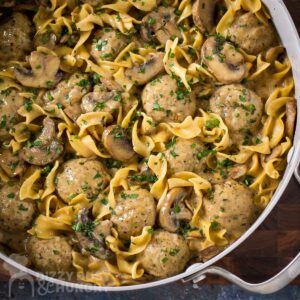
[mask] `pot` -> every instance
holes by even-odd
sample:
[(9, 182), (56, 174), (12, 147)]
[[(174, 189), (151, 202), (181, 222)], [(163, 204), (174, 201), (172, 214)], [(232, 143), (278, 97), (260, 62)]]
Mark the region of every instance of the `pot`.
[[(294, 144), (288, 155), (288, 164), (282, 180), (269, 204), (256, 221), (240, 238), (222, 252), (216, 256), (204, 263), (196, 263), (180, 274), (169, 278), (139, 285), (115, 287), (101, 287), (69, 282), (47, 276), (23, 266), (0, 252), (0, 259), (21, 271), (31, 275), (41, 280), (46, 281), (69, 288), (83, 290), (81, 291), (110, 292), (127, 291), (151, 288), (174, 282), (180, 280), (184, 282), (192, 281), (196, 283), (202, 280), (206, 274), (216, 274), (221, 276), (247, 290), (254, 292), (265, 294), (276, 292), (288, 284), (300, 274), (300, 254), (283, 270), (278, 274), (269, 280), (265, 282), (257, 284), (252, 284), (245, 282), (231, 273), (221, 268), (212, 265), (221, 259), (236, 248), (252, 234), (264, 221), (273, 209), (283, 194), (291, 178), (294, 174), (300, 184), (300, 173), (298, 169), (300, 158), (300, 139), (295, 139)], [(262, 0), (269, 10), (283, 44), (286, 48), (288, 56), (291, 62), (295, 84), (296, 97), (299, 110), (300, 104), (300, 40), (296, 28), (288, 11), (282, 0)], [(300, 113), (297, 116), (297, 123), (295, 137), (300, 137)]]

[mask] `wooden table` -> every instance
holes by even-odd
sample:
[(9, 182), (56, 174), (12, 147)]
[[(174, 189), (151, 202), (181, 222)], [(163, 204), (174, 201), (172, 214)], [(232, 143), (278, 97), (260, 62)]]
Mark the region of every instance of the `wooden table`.
[[(269, 278), (278, 272), (290, 262), (300, 250), (300, 186), (293, 178), (278, 205), (260, 228), (245, 242), (238, 248), (217, 264), (226, 268), (242, 278), (251, 282), (259, 282)], [(284, 0), (294, 20), (299, 32), (300, 32), (300, 0)], [(215, 283), (223, 284), (227, 282), (219, 278), (210, 277), (204, 283), (214, 284)], [(7, 280), (8, 276), (7, 272), (2, 268), (0, 263), (0, 280)], [(300, 277), (292, 283), (300, 285)]]

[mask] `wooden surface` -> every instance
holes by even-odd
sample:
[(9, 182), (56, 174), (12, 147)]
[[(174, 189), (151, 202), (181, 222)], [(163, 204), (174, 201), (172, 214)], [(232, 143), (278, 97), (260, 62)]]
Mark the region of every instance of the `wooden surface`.
[[(224, 267), (242, 278), (251, 282), (260, 282), (273, 276), (290, 262), (300, 250), (300, 186), (293, 178), (278, 205), (272, 213), (259, 229), (245, 242), (238, 248), (217, 264)], [(299, 32), (300, 32), (300, 0), (284, 0), (294, 20)], [(223, 284), (227, 282), (217, 277), (215, 278), (210, 276), (204, 283), (216, 283)], [(2, 268), (2, 264), (0, 264), (0, 280), (7, 280), (8, 276), (7, 271)], [(300, 277), (292, 283), (300, 285)]]

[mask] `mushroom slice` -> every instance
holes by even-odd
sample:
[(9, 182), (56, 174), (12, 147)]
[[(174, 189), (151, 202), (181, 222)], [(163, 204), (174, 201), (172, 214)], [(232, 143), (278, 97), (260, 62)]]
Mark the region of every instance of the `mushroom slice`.
[(234, 45), (226, 41), (225, 38), (220, 35), (216, 35), (207, 39), (204, 44), (201, 51), (202, 63), (207, 66), (208, 70), (215, 76), (218, 81), (225, 84), (238, 83), (244, 79), (246, 75), (246, 67), (244, 57), (240, 52), (238, 52)]
[(39, 166), (44, 166), (57, 160), (63, 152), (64, 148), (60, 141), (54, 136), (56, 135), (55, 128), (55, 124), (53, 120), (49, 118), (45, 118), (43, 122), (43, 128), (41, 133), (34, 142), (27, 144), (20, 152), (19, 157), (25, 161), (31, 164)]
[(75, 223), (73, 226), (80, 247), (83, 254), (88, 253), (98, 258), (105, 260), (112, 258), (113, 254), (107, 247), (105, 242), (105, 238), (110, 235), (111, 232), (112, 222), (108, 220), (101, 221), (98, 223), (90, 219), (88, 215), (89, 212), (87, 208), (82, 208), (79, 212)]
[(294, 134), (295, 123), (297, 111), (297, 105), (295, 99), (291, 100), (286, 103), (286, 130), (288, 137), (292, 139)]
[(209, 32), (211, 32), (213, 28), (215, 25), (215, 12), (216, 8), (217, 0), (196, 0), (193, 5), (192, 10), (193, 20), (195, 24), (199, 29), (202, 33)]
[(23, 161), (19, 159), (19, 157), (18, 156), (13, 154), (11, 150), (7, 149), (3, 149), (0, 153), (0, 166), (9, 177), (15, 177), (24, 173), (25, 169), (25, 165)]
[(160, 52), (156, 52), (158, 53), (152, 53), (147, 55), (145, 58), (146, 59), (144, 63), (139, 65), (137, 64), (132, 67), (134, 68), (128, 69), (126, 70), (125, 75), (132, 81), (136, 84), (139, 85), (144, 85), (156, 76), (161, 73), (165, 70), (164, 67), (163, 61), (164, 53)]
[(140, 33), (143, 39), (147, 42), (153, 42), (158, 41), (164, 46), (169, 39), (176, 37), (181, 38), (181, 33), (177, 26), (176, 21), (177, 17), (174, 12), (174, 9), (169, 7), (167, 8), (163, 7), (159, 7), (157, 11), (154, 11), (146, 15), (142, 20), (141, 28)]
[(125, 129), (117, 125), (111, 125), (104, 130), (103, 135), (103, 142), (104, 146), (113, 159), (118, 160), (124, 162), (128, 162), (132, 160), (136, 157), (136, 153), (134, 152), (132, 142), (125, 130)]
[(159, 222), (161, 227), (170, 232), (175, 232), (179, 229), (180, 221), (190, 221), (192, 217), (192, 212), (185, 207), (184, 201), (189, 194), (187, 190), (183, 188), (174, 188), (169, 191), (159, 212)]
[(29, 61), (30, 67), (31, 65), (31, 70), (21, 67), (15, 67), (14, 72), (16, 78), (23, 86), (37, 88), (51, 88), (57, 84), (62, 76), (60, 72), (59, 74), (60, 59), (56, 56), (49, 54), (44, 54), (37, 51), (33, 51), (30, 56)]

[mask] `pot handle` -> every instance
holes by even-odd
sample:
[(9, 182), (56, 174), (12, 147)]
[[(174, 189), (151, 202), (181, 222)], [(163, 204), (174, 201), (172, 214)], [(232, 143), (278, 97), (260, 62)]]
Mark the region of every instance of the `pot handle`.
[(245, 281), (228, 271), (222, 268), (214, 266), (209, 267), (195, 274), (183, 279), (183, 282), (193, 281), (195, 284), (199, 282), (205, 278), (207, 274), (211, 274), (218, 275), (224, 278), (238, 286), (248, 291), (256, 293), (265, 294), (269, 294), (274, 293), (280, 290), (286, 286), (296, 278), (300, 273), (300, 252), (293, 261), (279, 273), (272, 278), (264, 282), (256, 284), (249, 283)]
[[(220, 267), (212, 266), (200, 271), (193, 275), (189, 276), (182, 281), (184, 282), (193, 281), (195, 284), (206, 278), (206, 274), (211, 274), (218, 275), (226, 279), (230, 282), (235, 284), (240, 287), (251, 292), (263, 294), (269, 294), (274, 293), (280, 290), (286, 286), (294, 280), (300, 273), (300, 252), (291, 263), (287, 266), (279, 273), (270, 279), (264, 282), (256, 284), (246, 282), (240, 278), (228, 271)], [(300, 185), (300, 175), (299, 164), (295, 170), (294, 175)]]

